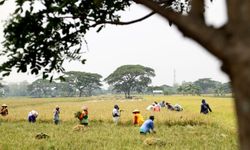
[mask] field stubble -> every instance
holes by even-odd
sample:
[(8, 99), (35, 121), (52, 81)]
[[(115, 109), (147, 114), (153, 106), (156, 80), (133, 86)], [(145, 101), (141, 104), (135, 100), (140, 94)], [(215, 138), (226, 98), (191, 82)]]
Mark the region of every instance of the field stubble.
[[(237, 136), (233, 100), (229, 98), (220, 98), (208, 97), (207, 99), (214, 112), (206, 116), (199, 113), (201, 97), (181, 96), (144, 96), (135, 100), (126, 100), (122, 97), (118, 96), (98, 96), (100, 97), (80, 98), (48, 98), (34, 99), (28, 98), (18, 99), (4, 99), (0, 100), (1, 103), (7, 103), (9, 106), (9, 115), (6, 117), (1, 117), (0, 134), (0, 150), (11, 149), (68, 149), (86, 149), (90, 150), (99, 149), (126, 149), (130, 150), (133, 149), (137, 150), (144, 149), (183, 149), (187, 150), (202, 149), (237, 149)], [(139, 109), (146, 120), (149, 115), (155, 115), (155, 126), (157, 133), (149, 135), (143, 136), (139, 134), (139, 127), (132, 126), (132, 110)], [(174, 104), (178, 103), (184, 107), (184, 112), (174, 112), (163, 109), (159, 112), (155, 113), (144, 110), (147, 106), (155, 101), (161, 101), (164, 100)], [(89, 112), (90, 128), (78, 132), (73, 130), (73, 127), (78, 124), (78, 120), (74, 117), (74, 113), (80, 110), (83, 104), (89, 106)], [(114, 104), (118, 104), (122, 110), (120, 124), (116, 127), (112, 122), (112, 118), (111, 114)], [(57, 126), (52, 123), (53, 110), (56, 105), (60, 105), (61, 111), (60, 117), (61, 123)], [(37, 110), (39, 114), (36, 124), (30, 124), (26, 121), (28, 112), (32, 110)], [(143, 142), (148, 138), (154, 138), (162, 140), (160, 144), (148, 145)], [(41, 132), (48, 134), (51, 138), (38, 140), (34, 136)]]

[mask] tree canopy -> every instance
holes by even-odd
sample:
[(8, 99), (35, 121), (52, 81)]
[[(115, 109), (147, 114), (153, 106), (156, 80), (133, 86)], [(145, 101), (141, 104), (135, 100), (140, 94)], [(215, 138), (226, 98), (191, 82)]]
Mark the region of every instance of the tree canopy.
[(194, 82), (194, 85), (200, 87), (200, 92), (203, 93), (210, 93), (212, 92), (211, 89), (213, 90), (214, 89), (220, 85), (221, 83), (217, 81), (212, 80), (209, 78), (203, 78), (201, 79), (200, 79)]
[(154, 71), (152, 68), (146, 67), (139, 65), (125, 65), (118, 68), (105, 79), (106, 82), (113, 87), (113, 89), (119, 92), (124, 92), (126, 98), (130, 98), (130, 95), (131, 91), (135, 91), (140, 92), (151, 83), (151, 77), (154, 77), (155, 75)]
[[(12, 69), (16, 67), (18, 71), (25, 72), (29, 71), (33, 74), (38, 74), (42, 72), (44, 78), (48, 77), (51, 72), (64, 72), (64, 68), (61, 66), (66, 59), (73, 60), (80, 60), (83, 64), (86, 60), (82, 58), (84, 39), (84, 34), (91, 28), (100, 25), (98, 31), (105, 26), (101, 25), (107, 22), (118, 22), (120, 16), (115, 13), (119, 11), (123, 10), (133, 2), (128, 0), (123, 1), (117, 0), (89, 0), (91, 1), (80, 0), (16, 0), (16, 9), (6, 25), (4, 31), (4, 35), (5, 41), (3, 42), (4, 50), (1, 51), (1, 55), (8, 57), (7, 61), (0, 66), (0, 72), (4, 75), (8, 75)], [(0, 4), (4, 4), (5, 0), (0, 0)]]
[(33, 82), (28, 87), (29, 94), (33, 97), (54, 97), (54, 96), (56, 89), (56, 83), (53, 81), (51, 82), (48, 80), (39, 79)]
[[(85, 58), (83, 58), (84, 46), (85, 41), (84, 36), (89, 29), (97, 27), (98, 32), (107, 24), (116, 24), (121, 25), (133, 23), (144, 19), (154, 14), (153, 12), (137, 20), (129, 22), (121, 22), (120, 19), (119, 11), (123, 11), (135, 1), (130, 0), (54, 0), (16, 0), (16, 8), (5, 26), (4, 33), (4, 37), (5, 39), (3, 43), (4, 48), (1, 53), (9, 59), (0, 66), (0, 71), (4, 76), (10, 74), (12, 68), (17, 68), (17, 72), (31, 72), (31, 74), (37, 74), (42, 73), (43, 78), (47, 78), (53, 72), (64, 72), (64, 69), (62, 65), (65, 60), (79, 60), (83, 63), (85, 63)], [(187, 2), (183, 3), (178, 0), (170, 0), (172, 1), (158, 2), (165, 7), (169, 7), (179, 11), (185, 11), (184, 7)], [(0, 5), (4, 3), (7, 0), (0, 0)]]
[(94, 73), (81, 72), (75, 71), (69, 71), (71, 72), (66, 72), (65, 75), (66, 75), (65, 80), (69, 85), (70, 86), (78, 90), (79, 92), (79, 97), (81, 97), (83, 95), (88, 96), (92, 96), (92, 92), (97, 89), (100, 89), (100, 86), (102, 86), (101, 81), (102, 76), (98, 74)]

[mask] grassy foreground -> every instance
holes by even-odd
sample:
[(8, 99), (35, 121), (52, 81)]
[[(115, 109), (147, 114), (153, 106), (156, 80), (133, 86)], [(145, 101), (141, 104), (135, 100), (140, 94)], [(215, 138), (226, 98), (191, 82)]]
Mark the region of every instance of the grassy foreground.
[[(233, 101), (231, 98), (221, 98), (207, 97), (205, 98), (211, 106), (213, 113), (206, 115), (199, 114), (201, 97), (181, 96), (146, 96), (138, 98), (135, 100), (126, 100), (119, 96), (97, 96), (99, 97), (81, 98), (49, 98), (35, 99), (29, 98), (1, 99), (0, 104), (5, 103), (9, 106), (9, 115), (6, 117), (0, 117), (0, 150), (16, 150), (39, 149), (43, 150), (54, 149), (76, 150), (80, 149), (93, 150), (113, 150), (126, 149), (131, 150), (154, 149), (197, 150), (195, 149), (228, 150), (238, 148), (236, 124)], [(140, 110), (145, 119), (151, 114), (155, 115), (155, 126), (157, 133), (149, 135), (143, 136), (139, 134), (139, 128), (132, 125), (132, 112), (135, 108)], [(154, 101), (161, 101), (163, 100), (167, 101), (173, 104), (178, 103), (184, 107), (184, 112), (174, 112), (163, 109), (159, 112), (154, 113), (145, 110), (146, 107)], [(78, 124), (78, 120), (74, 118), (74, 113), (79, 110), (85, 103), (89, 108), (90, 127), (83, 131), (73, 131), (73, 127)], [(124, 111), (121, 115), (121, 123), (116, 127), (112, 122), (112, 118), (111, 114), (114, 104), (118, 104)], [(61, 116), (60, 114), (61, 123), (57, 126), (52, 123), (53, 112), (55, 105), (59, 105), (61, 109)], [(39, 114), (37, 122), (34, 124), (27, 123), (27, 115), (32, 109), (37, 110)], [(148, 145), (144, 143), (145, 139), (154, 138), (160, 139), (160, 143), (153, 145)], [(35, 138), (36, 134), (41, 132), (48, 134), (51, 138), (39, 140)]]

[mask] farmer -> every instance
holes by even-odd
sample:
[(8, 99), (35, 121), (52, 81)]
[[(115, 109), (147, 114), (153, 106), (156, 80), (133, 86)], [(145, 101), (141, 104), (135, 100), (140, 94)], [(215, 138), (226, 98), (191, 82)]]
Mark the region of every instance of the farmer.
[(205, 99), (202, 99), (202, 101), (200, 113), (207, 114), (210, 112), (208, 111), (212, 112), (212, 111), (208, 103), (206, 103)]
[(155, 105), (155, 103), (150, 104), (152, 105), (147, 106), (146, 110), (150, 111), (153, 110), (153, 109)]
[(161, 107), (162, 108), (166, 106), (165, 101), (160, 102), (159, 104)]
[(182, 111), (183, 109), (181, 105), (177, 104), (175, 104), (173, 108), (174, 108), (175, 111)]
[(114, 108), (112, 112), (113, 120), (116, 125), (117, 125), (119, 120), (120, 116), (119, 106), (117, 105), (118, 104), (114, 105)]
[(82, 112), (79, 118), (80, 120), (80, 124), (86, 126), (88, 126), (88, 107), (84, 105), (82, 108), (83, 111)]
[(7, 116), (8, 114), (8, 109), (6, 104), (3, 104), (1, 110), (0, 109), (0, 114), (3, 116)]
[(60, 109), (58, 105), (57, 105), (53, 113), (54, 114), (54, 118), (53, 119), (55, 124), (57, 125), (59, 123), (59, 119)]
[(38, 112), (34, 110), (33, 109), (30, 113), (29, 111), (28, 117), (28, 121), (31, 123), (35, 123), (36, 121), (37, 115), (38, 117)]
[(169, 110), (174, 110), (174, 108), (170, 103), (166, 102), (166, 108)]
[(136, 125), (142, 125), (142, 124), (144, 121), (143, 117), (141, 116), (143, 115), (141, 115), (139, 110), (135, 109), (132, 113), (134, 114), (133, 119), (133, 124)]
[(153, 111), (156, 112), (160, 112), (161, 107), (160, 106), (159, 104), (155, 104), (153, 108)]
[(154, 116), (150, 116), (149, 119), (144, 122), (140, 128), (140, 134), (144, 134), (151, 133), (151, 132), (156, 133), (154, 129), (154, 122), (153, 122), (154, 120)]

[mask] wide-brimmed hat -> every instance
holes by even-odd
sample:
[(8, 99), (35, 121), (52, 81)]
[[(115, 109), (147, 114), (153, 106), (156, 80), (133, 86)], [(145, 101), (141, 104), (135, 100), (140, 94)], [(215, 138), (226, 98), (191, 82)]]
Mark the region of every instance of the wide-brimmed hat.
[(82, 110), (88, 110), (88, 108), (85, 104), (83, 107), (82, 105)]
[(34, 110), (32, 110), (31, 113), (32, 114), (35, 116), (38, 116), (38, 112)]
[(6, 104), (2, 104), (2, 107), (7, 107), (7, 105)]
[(131, 113), (139, 113), (141, 111), (137, 109), (136, 109)]

